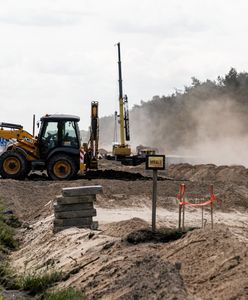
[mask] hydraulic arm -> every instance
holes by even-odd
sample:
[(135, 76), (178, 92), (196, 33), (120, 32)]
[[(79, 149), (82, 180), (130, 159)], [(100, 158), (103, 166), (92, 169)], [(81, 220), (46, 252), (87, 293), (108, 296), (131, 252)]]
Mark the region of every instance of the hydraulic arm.
[(90, 138), (89, 142), (90, 164), (90, 168), (93, 169), (97, 169), (97, 165), (98, 157), (97, 159), (98, 151), (99, 133), (98, 114), (98, 103), (97, 101), (93, 101), (92, 103), (91, 101), (91, 119)]
[(18, 141), (20, 143), (26, 144), (28, 146), (32, 146), (35, 142), (36, 141), (31, 134), (24, 130), (23, 131), (23, 127), (20, 125), (8, 123), (0, 123), (0, 137), (6, 139), (14, 139)]

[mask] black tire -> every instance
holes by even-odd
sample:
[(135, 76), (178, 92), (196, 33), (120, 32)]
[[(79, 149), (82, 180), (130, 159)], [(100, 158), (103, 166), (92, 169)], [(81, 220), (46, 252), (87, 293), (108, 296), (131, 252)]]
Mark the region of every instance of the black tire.
[(11, 150), (4, 152), (0, 157), (0, 174), (3, 178), (22, 180), (26, 177), (28, 169), (28, 163), (26, 159), (19, 153), (13, 150)]
[(66, 154), (54, 154), (56, 155), (52, 156), (48, 162), (47, 167), (47, 171), (49, 178), (53, 179), (54, 180), (68, 180), (73, 179), (76, 175), (78, 171), (78, 168), (76, 163), (74, 159), (68, 155)]

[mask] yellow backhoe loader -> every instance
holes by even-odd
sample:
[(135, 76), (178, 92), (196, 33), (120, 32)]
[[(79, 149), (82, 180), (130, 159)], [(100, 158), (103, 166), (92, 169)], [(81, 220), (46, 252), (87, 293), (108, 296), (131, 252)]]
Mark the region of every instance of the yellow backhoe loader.
[(89, 169), (97, 169), (98, 139), (98, 102), (95, 101), (91, 103), (91, 130), (89, 143), (81, 146), (80, 133), (78, 125), (80, 119), (78, 116), (66, 115), (46, 115), (40, 119), (41, 124), (38, 137), (35, 137), (23, 129), (21, 125), (6, 123), (0, 123), (0, 138), (10, 140), (14, 140), (0, 156), (0, 174), (2, 178), (23, 179), (27, 176), (29, 172), (37, 170), (46, 171), (49, 177), (54, 180), (68, 180), (74, 178), (79, 171), (83, 172)]

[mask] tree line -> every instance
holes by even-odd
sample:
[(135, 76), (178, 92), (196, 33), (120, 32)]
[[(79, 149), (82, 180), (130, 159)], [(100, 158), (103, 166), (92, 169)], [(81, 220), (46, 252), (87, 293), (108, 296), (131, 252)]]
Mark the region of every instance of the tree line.
[[(134, 147), (140, 144), (163, 148), (167, 151), (172, 152), (177, 152), (181, 149), (188, 148), (197, 143), (202, 139), (209, 137), (217, 138), (221, 136), (228, 136), (230, 132), (235, 135), (247, 135), (248, 91), (248, 72), (237, 72), (235, 68), (231, 68), (227, 74), (223, 76), (218, 76), (216, 80), (211, 80), (201, 81), (193, 76), (190, 86), (186, 86), (182, 92), (176, 91), (170, 95), (166, 96), (155, 96), (148, 102), (141, 101), (140, 105), (135, 105), (130, 112), (130, 121), (131, 143)], [(114, 132), (114, 116), (108, 116), (100, 119), (100, 144), (104, 146), (112, 144)], [(224, 122), (230, 123), (231, 127), (225, 126)]]

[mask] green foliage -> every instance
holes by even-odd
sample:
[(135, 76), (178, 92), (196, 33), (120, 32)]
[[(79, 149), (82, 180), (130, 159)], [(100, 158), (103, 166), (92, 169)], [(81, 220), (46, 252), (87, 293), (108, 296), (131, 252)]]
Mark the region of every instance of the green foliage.
[(49, 272), (51, 273), (37, 274), (30, 274), (26, 276), (20, 280), (20, 285), (23, 290), (27, 291), (32, 295), (40, 294), (50, 287), (56, 282), (57, 282), (62, 279), (62, 274), (59, 272)]
[(44, 299), (47, 300), (84, 300), (85, 298), (84, 294), (82, 291), (72, 288), (68, 288), (60, 291), (55, 291), (45, 294)]
[[(4, 207), (2, 203), (0, 201), (0, 250), (5, 248), (14, 249), (17, 247), (17, 243), (14, 238), (14, 234), (15, 234), (13, 227), (12, 229), (11, 223), (7, 224), (7, 220), (9, 220), (10, 219), (3, 214), (4, 210)], [(15, 219), (16, 221), (16, 218)]]
[(12, 214), (10, 215), (5, 216), (4, 221), (6, 224), (13, 228), (17, 228), (21, 227), (21, 223), (22, 224), (15, 215)]
[(6, 219), (4, 213), (3, 215), (4, 208), (1, 202), (0, 204), (0, 287), (3, 286), (10, 289), (15, 288), (13, 289), (17, 288), (16, 280), (15, 279), (11, 273), (8, 263), (5, 261), (6, 255), (7, 252), (8, 254), (9, 249), (13, 249), (17, 247), (17, 243), (14, 238), (14, 229), (8, 225), (6, 224), (5, 219)]
[(0, 284), (2, 280), (2, 278), (3, 278), (8, 275), (9, 275), (9, 267), (7, 263), (5, 262), (1, 262), (0, 265)]
[(190, 84), (194, 87), (196, 87), (200, 85), (201, 84), (200, 79), (199, 81), (196, 77), (192, 77), (191, 80), (192, 80), (192, 84)]
[(4, 221), (0, 220), (0, 245), (2, 245), (6, 247), (11, 249), (15, 249), (17, 247), (17, 243), (14, 238), (14, 232), (13, 228), (12, 228), (5, 223)]
[(20, 287), (18, 282), (12, 273), (11, 269), (7, 261), (1, 261), (0, 264), (0, 286), (3, 286), (8, 289), (19, 289)]
[(239, 87), (239, 83), (238, 74), (236, 70), (237, 69), (231, 68), (228, 74), (226, 74), (223, 80), (224, 85), (228, 87), (235, 88)]

